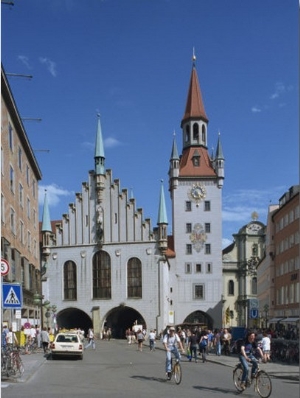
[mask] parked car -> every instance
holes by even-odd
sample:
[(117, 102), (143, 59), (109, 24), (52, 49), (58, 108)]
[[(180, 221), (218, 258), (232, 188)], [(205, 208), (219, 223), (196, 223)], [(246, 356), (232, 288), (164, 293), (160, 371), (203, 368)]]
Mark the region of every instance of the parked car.
[(58, 333), (55, 338), (55, 340), (51, 343), (50, 348), (53, 359), (58, 356), (75, 356), (82, 360), (83, 356), (83, 351), (84, 349), (83, 344), (77, 333), (64, 332), (66, 333)]

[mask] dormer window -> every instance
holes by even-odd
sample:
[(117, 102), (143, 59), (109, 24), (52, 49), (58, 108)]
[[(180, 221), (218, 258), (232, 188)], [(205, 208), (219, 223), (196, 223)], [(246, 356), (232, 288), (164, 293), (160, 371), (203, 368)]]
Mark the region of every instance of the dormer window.
[(200, 156), (198, 152), (199, 151), (195, 151), (193, 156), (192, 158), (193, 166), (195, 167), (199, 167), (200, 165)]

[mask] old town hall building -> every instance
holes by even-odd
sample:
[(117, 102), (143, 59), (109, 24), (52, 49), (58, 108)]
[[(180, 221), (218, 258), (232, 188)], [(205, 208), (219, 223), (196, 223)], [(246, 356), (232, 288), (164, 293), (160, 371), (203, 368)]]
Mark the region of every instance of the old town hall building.
[(215, 154), (208, 154), (208, 118), (205, 111), (194, 58), (185, 109), (181, 123), (182, 133), (182, 151), (179, 156), (175, 137), (172, 145), (169, 166), (169, 190), (172, 206), (172, 236), (167, 235), (168, 224), (164, 187), (161, 183), (157, 225), (152, 227), (150, 219), (143, 219), (143, 210), (136, 207), (135, 199), (130, 197), (128, 190), (121, 187), (120, 181), (114, 178), (111, 170), (105, 168), (105, 157), (100, 117), (97, 124), (94, 160), (94, 169), (88, 173), (87, 181), (81, 184), (81, 188), (60, 221), (51, 221), (46, 192), (41, 230), (42, 234), (42, 287), (44, 299), (56, 305), (56, 312), (53, 317), (55, 327), (78, 328), (86, 329), (93, 327), (97, 336), (105, 327), (111, 327), (114, 337), (124, 337), (126, 329), (136, 323), (141, 324), (147, 329), (155, 328), (159, 331), (169, 325), (187, 323), (200, 323), (209, 327), (221, 327), (222, 321), (222, 189), (224, 178), (224, 158), (219, 136)]

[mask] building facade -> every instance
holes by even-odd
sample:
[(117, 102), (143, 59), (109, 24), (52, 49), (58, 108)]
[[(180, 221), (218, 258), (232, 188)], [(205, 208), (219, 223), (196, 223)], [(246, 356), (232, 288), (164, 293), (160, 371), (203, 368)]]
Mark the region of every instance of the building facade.
[(40, 280), (39, 228), (38, 197), (38, 182), (41, 178), (41, 172), (27, 136), (3, 67), (1, 71), (1, 257), (9, 263), (9, 273), (3, 277), (3, 283), (20, 283), (22, 287), (23, 304), (21, 314), (16, 318), (15, 309), (3, 309), (3, 321), (11, 324), (14, 320), (19, 327), (22, 321), (31, 319), (33, 324), (39, 317), (39, 311), (34, 301), (34, 294), (41, 291)]
[(155, 328), (159, 331), (171, 324), (200, 323), (209, 327), (220, 327), (222, 322), (222, 216), (222, 189), (224, 177), (224, 158), (219, 136), (215, 157), (208, 154), (208, 119), (205, 112), (194, 59), (184, 116), (182, 120), (182, 155), (178, 155), (177, 145), (174, 138), (169, 166), (169, 188), (172, 204), (172, 236), (167, 236), (168, 223), (163, 183), (160, 190), (157, 225), (153, 228), (149, 219), (143, 220), (143, 209), (136, 207), (135, 199), (129, 197), (127, 189), (122, 189), (119, 180), (113, 178), (112, 171), (105, 168), (105, 158), (101, 125), (98, 117), (95, 147), (95, 166), (66, 212), (58, 222), (51, 222), (46, 193), (42, 225), (42, 284), (44, 297), (58, 308), (52, 323), (57, 327), (79, 327), (86, 330), (92, 325), (97, 336), (106, 328), (111, 328), (114, 337), (124, 337), (126, 329), (140, 323), (147, 329)]
[(258, 284), (257, 273), (257, 269), (261, 261), (265, 256), (266, 228), (264, 224), (257, 220), (257, 214), (253, 213), (253, 221), (243, 226), (234, 236), (234, 242), (223, 250), (223, 324), (228, 327), (236, 326), (249, 327), (259, 326), (260, 308), (257, 292)]
[[(269, 209), (268, 226), (269, 235), (268, 240), (269, 244), (267, 249), (266, 258), (260, 265), (258, 270), (260, 279), (258, 288), (261, 305), (262, 315), (270, 326), (275, 327), (290, 326), (299, 328), (299, 314), (300, 295), (299, 274), (300, 264), (299, 251), (300, 247), (299, 214), (299, 185), (295, 185), (285, 192), (279, 200), (279, 205)], [(270, 292), (266, 298), (266, 291)]]

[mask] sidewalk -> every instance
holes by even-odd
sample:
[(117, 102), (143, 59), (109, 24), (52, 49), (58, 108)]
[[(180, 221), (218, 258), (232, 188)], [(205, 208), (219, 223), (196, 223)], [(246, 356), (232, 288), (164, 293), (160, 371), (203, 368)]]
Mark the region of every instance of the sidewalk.
[(6, 376), (1, 374), (1, 387), (6, 387), (8, 383), (13, 383), (18, 382), (20, 383), (28, 381), (30, 378), (37, 370), (47, 359), (48, 354), (44, 354), (43, 350), (39, 350), (38, 352), (28, 355), (21, 355), (21, 357), (24, 367), (24, 372), (22, 376), (18, 375), (9, 377)]
[[(1, 378), (1, 387), (4, 388), (10, 383), (19, 382), (27, 382), (31, 377), (44, 362), (46, 361), (49, 354), (44, 354), (42, 350), (41, 351), (33, 354), (21, 356), (25, 370), (22, 376), (9, 377), (3, 376)], [(270, 362), (266, 364), (262, 363), (259, 365), (261, 369), (267, 371), (270, 376), (275, 378), (299, 381), (299, 366), (295, 364), (275, 363)], [(237, 355), (223, 356), (225, 355), (218, 356), (212, 353), (207, 356), (207, 362), (209, 362), (229, 367), (233, 369), (238, 362), (238, 358)], [(155, 350), (165, 351), (159, 339), (156, 342)], [(188, 359), (183, 354), (182, 358), (185, 363)], [(148, 342), (146, 342), (144, 346), (148, 346)], [(95, 344), (102, 344), (99, 341)], [(127, 344), (126, 339), (123, 344)], [(113, 338), (110, 342), (114, 342)], [(199, 363), (201, 360), (199, 355), (199, 357)]]

